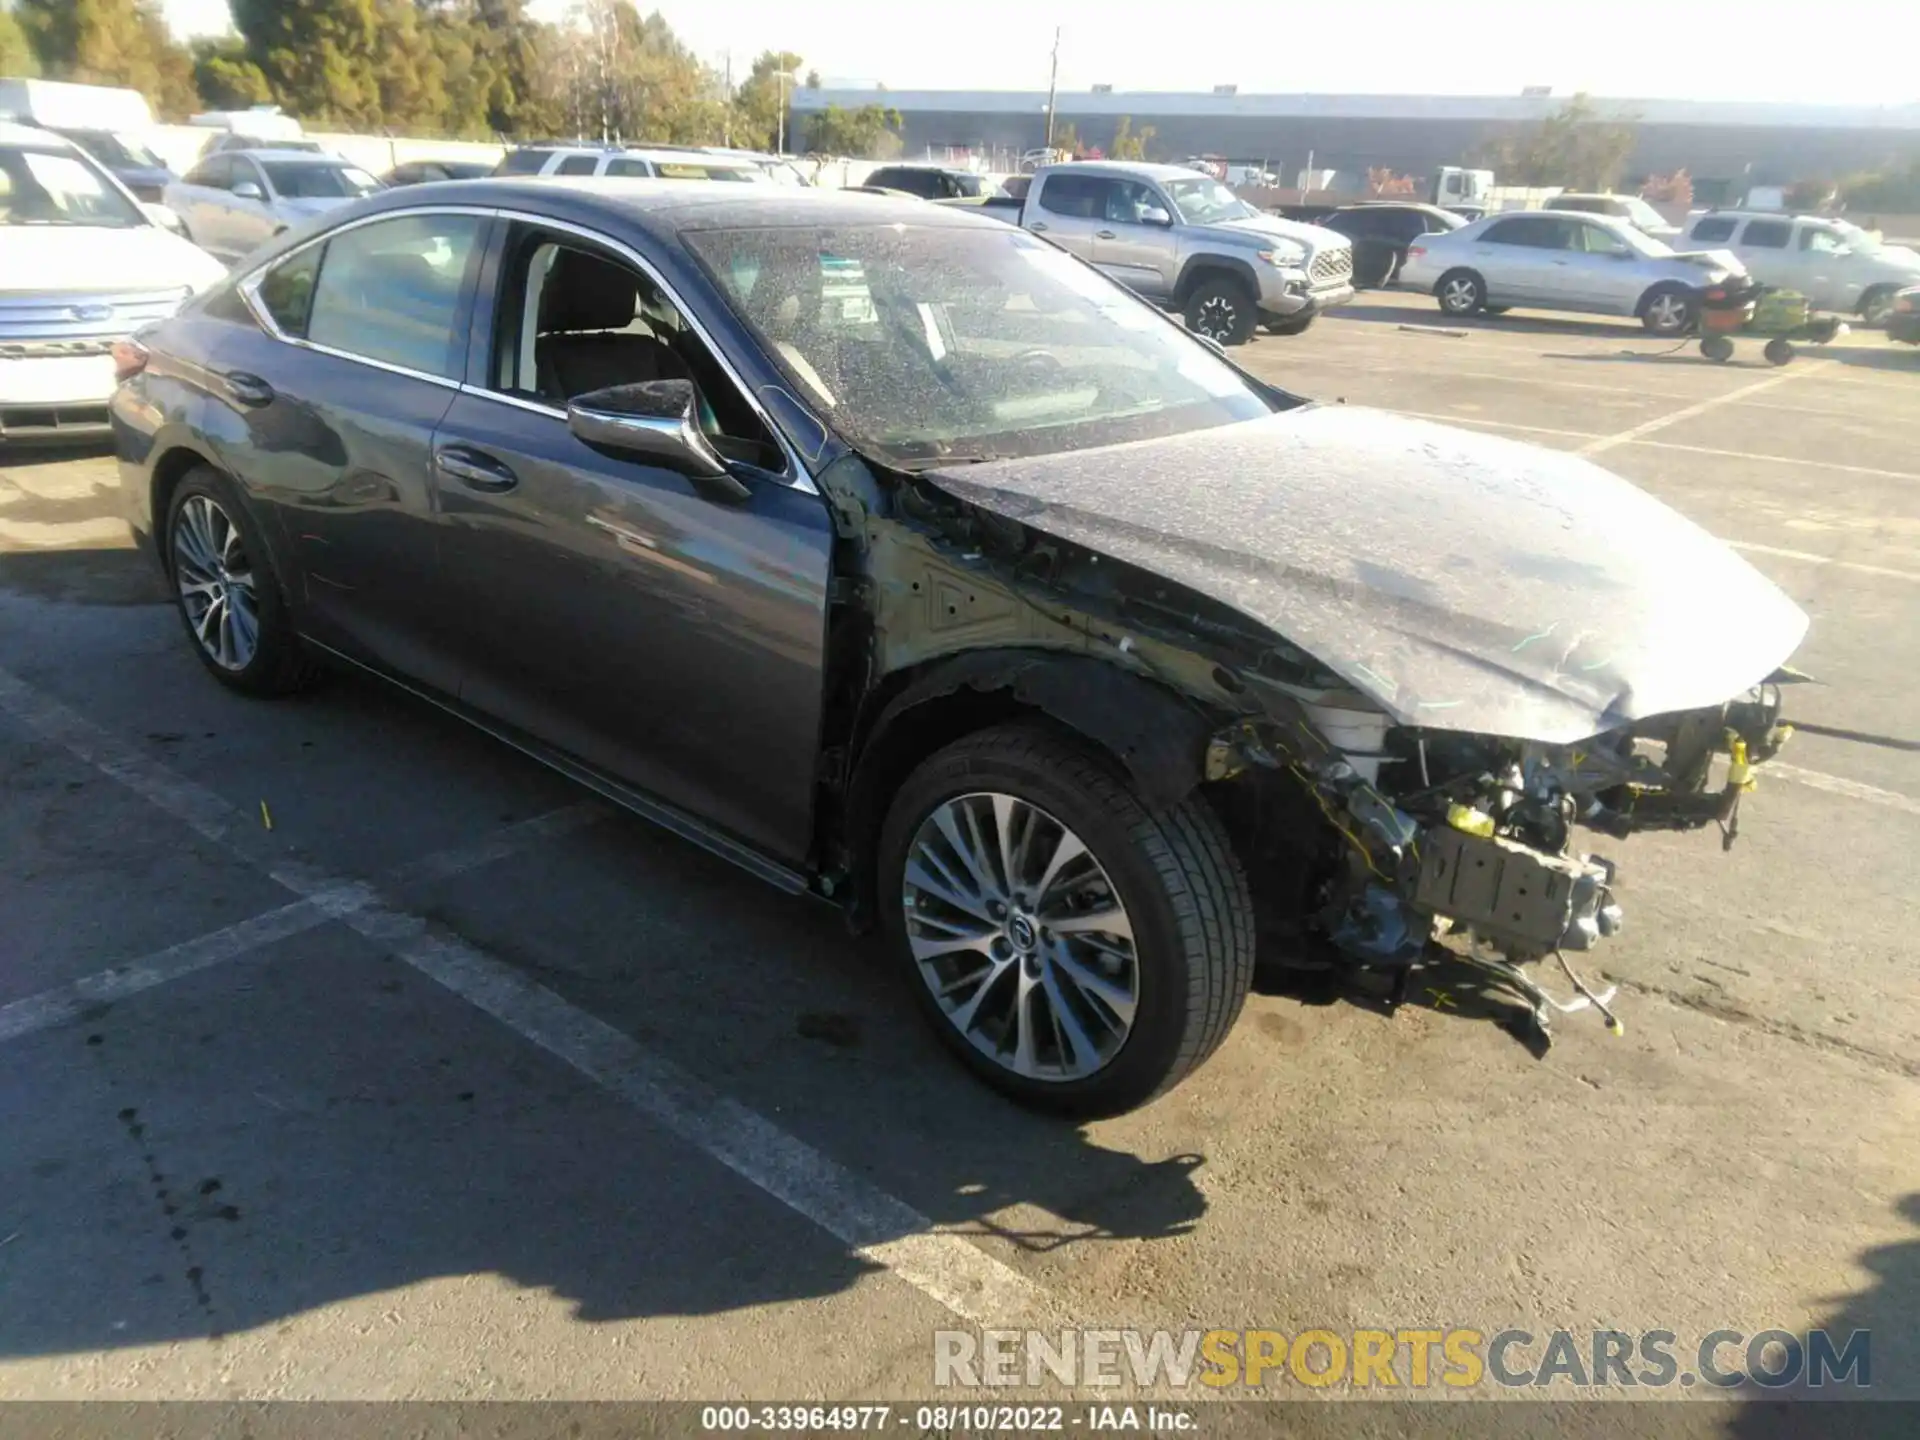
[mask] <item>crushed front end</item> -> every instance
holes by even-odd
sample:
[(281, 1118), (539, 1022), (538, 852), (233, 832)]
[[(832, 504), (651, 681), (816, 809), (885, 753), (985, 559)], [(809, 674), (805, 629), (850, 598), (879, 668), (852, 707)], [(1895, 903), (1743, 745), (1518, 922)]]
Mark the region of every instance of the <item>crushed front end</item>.
[[(1324, 675), (1283, 678), (1243, 671), (1266, 713), (1217, 732), (1208, 757), (1209, 777), (1220, 781), (1259, 771), (1291, 779), (1324, 817), (1328, 842), (1302, 899), (1308, 926), (1344, 962), (1392, 975), (1391, 1001), (1403, 998), (1412, 970), (1444, 951), (1525, 997), (1543, 1044), (1553, 1015), (1596, 1006), (1616, 1033), (1622, 1028), (1608, 1006), (1613, 992), (1590, 989), (1566, 958), (1618, 933), (1624, 922), (1611, 860), (1583, 851), (1582, 832), (1623, 839), (1639, 831), (1717, 828), (1730, 849), (1756, 771), (1792, 734), (1781, 718), (1781, 685), (1798, 677), (1784, 670), (1732, 702), (1629, 723), (1575, 744), (1554, 744), (1400, 725), (1361, 694)], [(1559, 1001), (1523, 967), (1553, 957), (1575, 994)]]

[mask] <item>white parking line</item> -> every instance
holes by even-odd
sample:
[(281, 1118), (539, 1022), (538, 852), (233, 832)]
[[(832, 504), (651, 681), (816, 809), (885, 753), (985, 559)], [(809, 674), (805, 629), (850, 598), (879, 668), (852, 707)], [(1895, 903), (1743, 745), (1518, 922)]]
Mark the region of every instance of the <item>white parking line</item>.
[(1723, 542), (1737, 549), (1819, 565), (1830, 566), (1878, 576), (1920, 582), (1920, 573), (1835, 558), (1812, 553), (1749, 542), (1727, 540)]
[(1760, 773), (1772, 776), (1848, 798), (1878, 805), (1912, 815), (1920, 815), (1920, 801), (1906, 795), (1848, 779), (1774, 761), (1764, 766)]
[(1779, 387), (1813, 371), (1809, 370), (1800, 371), (1788, 370), (1746, 386), (1702, 401), (1594, 441), (1577, 452), (1584, 455), (1598, 454), (1620, 445), (1634, 442), (1647, 435), (1718, 408)]
[(934, 1222), (785, 1131), (475, 946), (431, 929), (426, 920), (380, 900), (376, 893), (292, 855), (239, 808), (1, 669), (0, 707), (47, 739), (124, 784), (205, 837), (313, 903), (339, 908), (332, 916), (538, 1045), (849, 1246), (854, 1252), (899, 1276), (954, 1313), (984, 1327), (1041, 1315), (1045, 1291), (959, 1236), (936, 1232)]
[[(95, 1007), (182, 978), (339, 919), (379, 900), (371, 886), (349, 882), (64, 985), (0, 1006), (0, 1043), (83, 1018)], [(389, 879), (396, 884), (449, 878), (516, 854), (533, 844), (570, 833), (603, 818), (608, 812), (596, 803), (582, 802), (504, 827), (482, 841), (437, 852), (395, 870)]]

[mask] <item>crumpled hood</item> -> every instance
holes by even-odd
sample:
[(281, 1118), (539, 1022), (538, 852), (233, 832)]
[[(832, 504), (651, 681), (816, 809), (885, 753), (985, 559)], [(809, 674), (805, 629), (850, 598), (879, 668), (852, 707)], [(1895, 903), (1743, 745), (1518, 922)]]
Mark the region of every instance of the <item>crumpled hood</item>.
[(1681, 260), (1725, 270), (1732, 276), (1744, 276), (1748, 273), (1744, 264), (1733, 251), (1722, 249), (1709, 250), (1675, 250), (1674, 258)]
[(929, 472), (926, 477), (963, 501), (1172, 580), (1232, 607), (1309, 652), (1404, 724), (1568, 743), (1638, 718), (1724, 702), (1762, 680), (1793, 653), (1809, 623), (1803, 611), (1722, 542), (1634, 486), (1589, 461), (1560, 452), (1354, 406), (1310, 406), (1271, 417), (1155, 441)]

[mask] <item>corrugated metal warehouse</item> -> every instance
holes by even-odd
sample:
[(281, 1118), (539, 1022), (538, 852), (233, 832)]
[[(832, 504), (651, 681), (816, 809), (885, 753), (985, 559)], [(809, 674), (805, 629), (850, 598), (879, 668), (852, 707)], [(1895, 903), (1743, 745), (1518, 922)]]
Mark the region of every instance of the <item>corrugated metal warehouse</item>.
[[(1501, 135), (1537, 122), (1567, 99), (1549, 96), (1504, 97), (1208, 94), (1101, 90), (1058, 93), (1057, 123), (1073, 125), (1084, 145), (1106, 145), (1120, 117), (1155, 128), (1152, 158), (1176, 160), (1201, 153), (1267, 163), (1289, 176), (1307, 165), (1353, 173), (1383, 165), (1404, 173), (1425, 173), (1440, 165), (1470, 163)], [(1883, 107), (1699, 101), (1607, 99), (1594, 102), (1602, 112), (1631, 121), (1640, 139), (1628, 173), (1635, 176), (1686, 167), (1695, 177), (1778, 184), (1805, 178), (1833, 177), (1910, 160), (1920, 151), (1920, 103)], [(959, 148), (1015, 155), (1045, 143), (1047, 94), (1043, 91), (902, 91), (828, 88), (796, 91), (793, 101), (796, 112), (882, 103), (902, 112), (907, 157)]]

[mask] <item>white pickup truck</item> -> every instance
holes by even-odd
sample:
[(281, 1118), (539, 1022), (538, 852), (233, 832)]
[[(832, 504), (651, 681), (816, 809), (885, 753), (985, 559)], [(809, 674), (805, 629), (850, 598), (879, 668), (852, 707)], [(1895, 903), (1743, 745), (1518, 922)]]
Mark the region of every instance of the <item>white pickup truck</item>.
[(980, 203), (982, 211), (1041, 234), (1152, 301), (1183, 314), (1189, 328), (1222, 345), (1244, 344), (1261, 325), (1274, 334), (1302, 333), (1322, 311), (1354, 297), (1352, 245), (1348, 238), (1330, 230), (1265, 214), (1246, 204), (1213, 177), (1182, 167), (1141, 163), (1074, 162), (1040, 168), (1020, 201), (1001, 196)]

